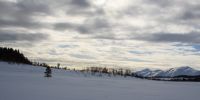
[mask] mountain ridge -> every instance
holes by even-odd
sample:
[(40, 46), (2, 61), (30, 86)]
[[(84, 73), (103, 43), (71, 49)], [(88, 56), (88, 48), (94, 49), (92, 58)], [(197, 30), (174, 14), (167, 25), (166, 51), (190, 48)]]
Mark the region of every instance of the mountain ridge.
[(200, 75), (200, 71), (193, 68), (189, 66), (182, 66), (180, 67), (172, 68), (165, 70), (159, 70), (143, 69), (144, 70), (134, 72), (137, 76), (144, 77), (171, 77), (169, 78), (180, 76), (198, 76)]

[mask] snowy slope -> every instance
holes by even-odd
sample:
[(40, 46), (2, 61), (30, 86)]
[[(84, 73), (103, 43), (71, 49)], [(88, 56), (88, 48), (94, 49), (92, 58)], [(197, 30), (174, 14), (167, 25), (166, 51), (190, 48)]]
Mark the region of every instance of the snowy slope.
[(200, 83), (196, 83), (190, 82), (191, 83), (179, 82), (168, 82), (145, 80), (133, 78), (111, 77), (112, 78), (106, 77), (93, 77), (86, 74), (84, 75), (78, 72), (74, 72), (59, 70), (53, 70), (53, 78), (44, 78), (44, 68), (31, 66), (27, 65), (8, 65), (10, 64), (0, 62), (0, 100), (196, 100), (200, 97), (199, 92), (200, 94)]
[(135, 72), (138, 76), (141, 76), (146, 77), (151, 76), (152, 72), (150, 69), (143, 69), (143, 70)]
[(193, 76), (200, 75), (200, 71), (198, 71), (190, 67), (186, 66), (184, 67), (175, 68), (169, 69), (170, 70), (166, 71), (165, 76), (171, 76), (171, 77), (183, 75)]
[(182, 66), (184, 67), (173, 68), (166, 70), (161, 71), (163, 70), (153, 70), (147, 69), (149, 70), (145, 69), (140, 71), (135, 72), (137, 75), (145, 77), (172, 77), (184, 75), (191, 76), (195, 76), (200, 75), (200, 71), (199, 71), (187, 66)]

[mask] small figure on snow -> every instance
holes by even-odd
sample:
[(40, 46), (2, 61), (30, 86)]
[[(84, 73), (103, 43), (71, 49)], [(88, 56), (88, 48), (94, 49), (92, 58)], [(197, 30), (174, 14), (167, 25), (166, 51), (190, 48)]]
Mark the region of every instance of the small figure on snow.
[(51, 74), (52, 72), (50, 67), (46, 67), (45, 76), (46, 77), (52, 77)]

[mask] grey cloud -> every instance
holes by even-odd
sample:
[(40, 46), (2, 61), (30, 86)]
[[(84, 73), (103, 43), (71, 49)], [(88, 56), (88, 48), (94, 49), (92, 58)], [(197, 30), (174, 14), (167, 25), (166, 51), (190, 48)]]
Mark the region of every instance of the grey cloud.
[(16, 3), (16, 7), (18, 7), (21, 12), (26, 13), (30, 13), (35, 14), (33, 13), (37, 14), (42, 13), (43, 14), (47, 14), (51, 13), (51, 11), (49, 7), (46, 2), (42, 2), (37, 0), (38, 1), (34, 0), (20, 0)]
[(66, 23), (58, 23), (54, 24), (54, 29), (57, 30), (63, 31), (66, 30), (74, 30), (78, 27), (80, 26), (78, 24), (70, 23), (64, 22)]
[(44, 24), (41, 23), (35, 20), (35, 16), (44, 15), (44, 14), (46, 15), (50, 13), (50, 9), (49, 9), (48, 5), (43, 4), (35, 1), (33, 0), (20, 0), (16, 2), (2, 1), (0, 1), (0, 14), (1, 12), (0, 19), (0, 26), (3, 27), (16, 27), (33, 28), (41, 28)]
[(116, 38), (116, 35), (114, 34), (108, 33), (110, 34), (98, 34), (91, 37), (95, 39), (100, 39), (113, 40), (121, 40), (121, 38)]
[[(186, 1), (174, 0), (175, 1), (167, 0), (149, 0), (149, 2), (153, 2), (155, 4), (159, 5), (159, 8), (162, 9), (160, 13), (163, 14), (167, 15), (166, 16), (170, 15), (170, 17), (167, 17), (165, 20), (162, 16), (160, 19), (161, 22), (163, 18), (166, 22), (164, 23), (171, 22), (169, 23), (179, 24), (183, 24), (191, 26), (197, 26), (198, 21), (199, 23), (200, 11), (200, 4), (199, 2), (194, 0), (195, 1), (192, 1), (194, 3), (190, 3), (192, 2), (190, 1), (184, 0)], [(174, 12), (174, 13), (171, 12), (175, 11)]]
[[(34, 0), (18, 0), (17, 2), (1, 1), (0, 2), (0, 14), (1, 12), (0, 19), (0, 27), (7, 27), (5, 28), (14, 27), (19, 27), (31, 29), (40, 28), (50, 28), (50, 24), (42, 22), (38, 19), (35, 18), (38, 16), (54, 16), (52, 15), (56, 12), (54, 11), (60, 10), (65, 11), (67, 15), (72, 16), (76, 15), (80, 16), (85, 15), (95, 15), (104, 14), (104, 10), (99, 8), (96, 8), (92, 7), (92, 6), (88, 0), (59, 0), (59, 2), (52, 1), (46, 0), (42, 1)], [(63, 30), (62, 26), (64, 26), (71, 28), (76, 28), (76, 29), (81, 31), (85, 31), (86, 28), (81, 26), (81, 24), (79, 25), (74, 24), (70, 26), (70, 22), (68, 25), (63, 23), (59, 24), (56, 24), (54, 29), (61, 30), (59, 29)]]
[(152, 61), (140, 59), (138, 58), (128, 58), (123, 61), (127, 61), (140, 62), (152, 62)]
[(188, 8), (183, 11), (183, 12), (178, 18), (185, 20), (192, 20), (196, 19), (199, 20), (200, 16), (200, 3), (199, 5), (193, 6), (186, 7)]
[(91, 34), (100, 33), (105, 31), (109, 31), (108, 30), (111, 26), (112, 25), (108, 22), (109, 21), (103, 18), (93, 18), (95, 19), (90, 19), (86, 20), (82, 23), (80, 24), (70, 23), (64, 22), (66, 23), (57, 23), (54, 25), (54, 29), (63, 31), (64, 30), (71, 30), (76, 31), (82, 34)]
[(70, 15), (75, 16), (75, 15), (80, 16), (80, 15), (87, 16), (93, 15), (95, 13), (93, 11), (86, 9), (69, 9), (66, 11), (66, 15)]
[(174, 4), (174, 1), (168, 0), (145, 0), (143, 1), (149, 4), (152, 4), (157, 5), (161, 7), (165, 7), (170, 6)]
[(0, 19), (0, 27), (8, 27), (6, 28), (11, 27), (20, 27), (32, 29), (39, 28), (48, 27), (48, 25), (44, 23), (37, 22), (33, 21), (27, 21), (26, 19), (24, 20), (20, 19), (22, 20), (15, 19), (17, 20), (6, 20)]
[(158, 33), (152, 34), (138, 35), (134, 36), (133, 39), (146, 41), (155, 42), (173, 42), (188, 43), (192, 43), (197, 44), (195, 43), (200, 43), (200, 33), (196, 33), (195, 32), (191, 33), (182, 34), (176, 33)]
[(89, 16), (87, 17), (92, 16), (100, 16), (105, 15), (105, 10), (101, 8), (89, 7), (87, 8), (68, 8), (66, 11), (66, 15), (70, 15), (83, 16)]
[(91, 15), (95, 12), (91, 9), (93, 8), (89, 1), (87, 0), (66, 0), (68, 1), (64, 1), (64, 3), (60, 5), (64, 7), (63, 11), (64, 9), (66, 13), (66, 15), (74, 15), (72, 16), (77, 15), (79, 15), (77, 16), (82, 15), (88, 15), (86, 16)]
[[(88, 16), (86, 17), (95, 16), (100, 16), (105, 14), (105, 9), (101, 7), (97, 7), (93, 5), (92, 4), (90, 0), (69, 0), (66, 2), (68, 6), (66, 7), (65, 7), (66, 15), (77, 16)], [(63, 5), (61, 6), (66, 6), (67, 5)]]
[(4, 31), (0, 31), (0, 42), (7, 42), (12, 41), (10, 42), (21, 41), (36, 42), (47, 39), (49, 36), (47, 34), (41, 33), (27, 33), (13, 32)]
[(88, 0), (71, 0), (70, 3), (71, 5), (76, 7), (85, 8), (92, 6), (91, 5)]
[(104, 18), (93, 18), (95, 19), (90, 19), (85, 21), (82, 25), (80, 25), (77, 29), (80, 33), (87, 34), (101, 33), (102, 32), (108, 31), (108, 30), (110, 27), (111, 26), (108, 20)]
[(70, 54), (70, 56), (81, 59), (96, 59), (93, 57), (88, 55), (78, 54)]
[[(179, 30), (183, 32), (191, 32), (190, 35), (192, 32), (193, 31), (198, 31), (200, 27), (200, 23), (199, 25), (200, 19), (200, 3), (196, 0), (189, 1), (185, 0), (142, 0), (143, 5), (133, 5), (125, 10), (124, 13), (120, 14), (122, 15), (135, 18), (139, 17), (140, 18), (144, 16), (144, 17), (149, 19), (146, 21), (147, 27), (139, 28), (137, 28), (133, 30), (130, 29), (130, 31), (134, 31), (136, 33), (140, 33), (136, 31), (141, 31), (141, 33), (145, 33), (147, 34), (144, 34), (148, 36), (149, 32), (157, 32), (157, 30), (164, 32), (167, 34), (167, 32), (171, 32), (177, 34), (174, 32), (177, 32)], [(151, 21), (157, 23), (151, 25), (151, 22), (148, 26), (149, 21), (150, 23)], [(181, 29), (184, 27), (185, 29)], [(187, 29), (188, 27), (188, 30), (185, 30)]]

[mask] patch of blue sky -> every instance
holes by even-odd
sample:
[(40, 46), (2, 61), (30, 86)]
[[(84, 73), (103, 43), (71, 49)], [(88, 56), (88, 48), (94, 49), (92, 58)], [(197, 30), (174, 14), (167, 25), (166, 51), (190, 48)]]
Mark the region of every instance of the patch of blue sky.
[(131, 50), (133, 51), (129, 51), (129, 53), (136, 54), (153, 54), (151, 52), (139, 51)]
[(70, 45), (66, 44), (62, 44), (57, 46), (60, 48), (72, 48), (78, 46), (76, 45)]

